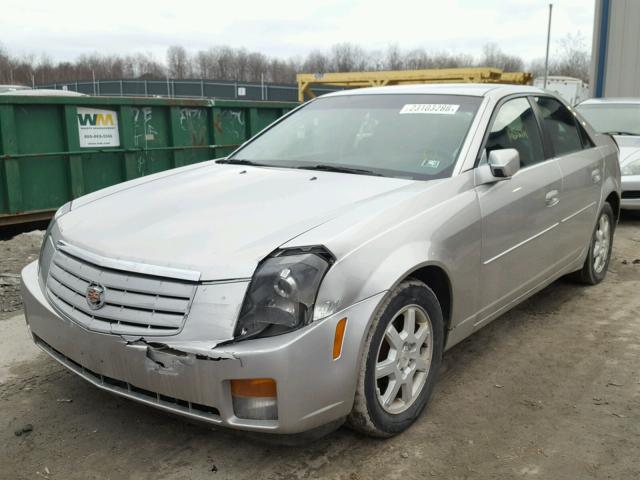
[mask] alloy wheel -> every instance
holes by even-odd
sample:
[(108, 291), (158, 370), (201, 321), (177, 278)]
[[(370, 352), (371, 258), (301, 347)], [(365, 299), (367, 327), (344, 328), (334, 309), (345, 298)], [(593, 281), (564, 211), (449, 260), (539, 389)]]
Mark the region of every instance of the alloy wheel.
[(399, 311), (388, 324), (378, 350), (375, 372), (377, 398), (382, 408), (387, 412), (393, 414), (398, 414), (407, 410), (419, 396), (427, 380), (433, 356), (433, 329), (431, 321), (426, 311), (418, 305), (407, 305)]
[(603, 213), (600, 217), (594, 234), (593, 251), (593, 265), (594, 271), (598, 274), (602, 272), (606, 265), (611, 241), (611, 229), (609, 217)]

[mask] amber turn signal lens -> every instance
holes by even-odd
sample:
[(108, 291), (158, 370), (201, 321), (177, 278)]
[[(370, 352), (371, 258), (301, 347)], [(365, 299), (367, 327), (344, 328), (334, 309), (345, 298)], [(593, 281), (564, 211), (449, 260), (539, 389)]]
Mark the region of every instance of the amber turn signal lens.
[(238, 380), (231, 380), (231, 392), (233, 396), (252, 397), (277, 397), (276, 381), (272, 379), (240, 379)]
[(341, 355), (343, 343), (344, 336), (346, 328), (347, 318), (341, 318), (336, 325), (333, 347), (333, 358), (334, 360), (338, 359)]

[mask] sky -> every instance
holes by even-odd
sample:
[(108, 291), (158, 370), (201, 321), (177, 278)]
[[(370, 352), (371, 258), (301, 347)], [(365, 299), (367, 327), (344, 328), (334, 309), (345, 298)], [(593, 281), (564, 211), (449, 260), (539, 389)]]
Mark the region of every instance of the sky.
[[(548, 9), (548, 0), (342, 0), (235, 0), (100, 0), (2, 0), (0, 11), (0, 44), (13, 55), (44, 54), (55, 61), (72, 60), (84, 53), (96, 52), (118, 54), (149, 51), (157, 60), (164, 61), (167, 46), (179, 43), (192, 53), (218, 44), (239, 47), (277, 57), (302, 56), (313, 49), (328, 50), (332, 44), (347, 42), (358, 44), (368, 50), (383, 50), (392, 43), (404, 50), (416, 48), (479, 55), (483, 44), (494, 41), (505, 52), (523, 57), (525, 61), (544, 57)], [(552, 29), (552, 53), (558, 40), (569, 34), (582, 34), (587, 48), (591, 47), (595, 0), (554, 0)]]

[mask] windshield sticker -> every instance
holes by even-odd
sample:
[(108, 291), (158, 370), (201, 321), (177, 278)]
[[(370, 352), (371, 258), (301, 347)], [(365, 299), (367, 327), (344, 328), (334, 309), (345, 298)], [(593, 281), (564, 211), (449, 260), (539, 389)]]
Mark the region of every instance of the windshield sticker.
[(435, 169), (437, 169), (440, 165), (441, 162), (438, 160), (433, 160), (435, 159), (430, 160), (426, 160), (426, 159), (422, 161), (421, 166), (430, 168)]
[(402, 108), (399, 113), (402, 114), (454, 114), (459, 110), (460, 105), (454, 104), (405, 104)]

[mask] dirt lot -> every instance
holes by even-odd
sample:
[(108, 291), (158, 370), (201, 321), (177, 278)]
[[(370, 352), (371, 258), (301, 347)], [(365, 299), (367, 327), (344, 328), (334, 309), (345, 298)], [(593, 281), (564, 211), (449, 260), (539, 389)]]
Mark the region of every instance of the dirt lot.
[(22, 307), (22, 303), (20, 295), (20, 282), (19, 275), (20, 271), (23, 267), (37, 258), (44, 233), (44, 230), (35, 230), (30, 232), (20, 234), (14, 237), (9, 241), (0, 241), (0, 320), (14, 316), (16, 311), (21, 311)]
[[(344, 428), (313, 444), (296, 448), (267, 445), (227, 431), (215, 431), (101, 392), (61, 368), (29, 343), (20, 310), (0, 315), (0, 479), (50, 478), (55, 479), (264, 479), (326, 478), (351, 480), (393, 478), (500, 479), (513, 478), (566, 479), (640, 479), (640, 259), (640, 221), (640, 217), (624, 217), (617, 232), (608, 279), (598, 287), (586, 288), (561, 280), (447, 353), (444, 370), (427, 413), (404, 435), (385, 441), (363, 438)], [(24, 236), (0, 244), (0, 274), (15, 274), (28, 256), (37, 254), (37, 236)], [(2, 309), (18, 308), (13, 289), (3, 285)], [(30, 424), (33, 431), (15, 433)]]

